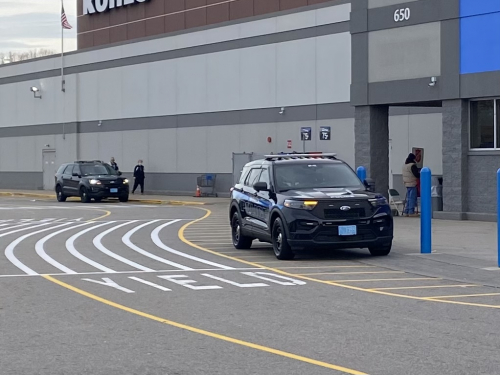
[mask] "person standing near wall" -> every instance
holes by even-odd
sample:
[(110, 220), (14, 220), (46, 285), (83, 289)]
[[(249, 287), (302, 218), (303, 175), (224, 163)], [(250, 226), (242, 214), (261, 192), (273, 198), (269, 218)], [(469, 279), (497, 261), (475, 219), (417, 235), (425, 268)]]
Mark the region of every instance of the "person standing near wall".
[(116, 171), (118, 172), (119, 170), (119, 168), (116, 162), (114, 157), (111, 157), (110, 163), (112, 168)]
[(144, 186), (145, 174), (144, 170), (143, 161), (142, 160), (138, 160), (138, 164), (135, 166), (134, 171), (134, 184), (132, 192), (133, 195), (140, 184), (141, 190), (141, 194), (144, 194)]
[(412, 152), (408, 156), (402, 169), (403, 182), (407, 190), (406, 201), (404, 212), (404, 216), (419, 216), (415, 213), (415, 209), (417, 205), (417, 187), (419, 183), (420, 176), (420, 172), (417, 166), (416, 161), (416, 157)]

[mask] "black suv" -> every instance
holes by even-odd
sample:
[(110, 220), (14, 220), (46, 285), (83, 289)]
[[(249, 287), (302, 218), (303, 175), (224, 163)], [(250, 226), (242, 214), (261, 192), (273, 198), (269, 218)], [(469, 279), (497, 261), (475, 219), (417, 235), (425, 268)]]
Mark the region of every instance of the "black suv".
[(73, 163), (63, 164), (56, 173), (55, 178), (55, 188), (58, 202), (64, 202), (69, 196), (79, 196), (84, 203), (89, 203), (92, 198), (97, 202), (101, 201), (104, 198), (116, 197), (122, 202), (127, 202), (129, 197), (129, 183), (128, 179), (121, 177), (121, 172), (115, 170), (108, 164), (97, 160), (95, 161), (76, 161)]
[(353, 170), (344, 162), (335, 158), (335, 154), (279, 154), (265, 156), (264, 160), (253, 161), (245, 165), (238, 183), (231, 189), (230, 220), (233, 244), (238, 249), (249, 249), (254, 239), (271, 243), (277, 259), (294, 259), (294, 248), (322, 247), (333, 248), (368, 248), (371, 254), (377, 256), (384, 256), (390, 254), (393, 237), (393, 219), (391, 209), (385, 197), (373, 192), (367, 181), (361, 181)]

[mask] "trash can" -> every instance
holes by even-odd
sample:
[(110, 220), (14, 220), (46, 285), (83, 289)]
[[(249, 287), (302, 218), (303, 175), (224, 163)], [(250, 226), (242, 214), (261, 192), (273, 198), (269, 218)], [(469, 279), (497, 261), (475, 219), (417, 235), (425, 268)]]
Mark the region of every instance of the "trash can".
[(442, 189), (443, 191), (442, 182), (442, 177), (437, 177), (439, 178), (435, 178), (433, 182), (435, 183), (431, 188), (431, 195), (432, 211), (443, 211), (443, 198)]

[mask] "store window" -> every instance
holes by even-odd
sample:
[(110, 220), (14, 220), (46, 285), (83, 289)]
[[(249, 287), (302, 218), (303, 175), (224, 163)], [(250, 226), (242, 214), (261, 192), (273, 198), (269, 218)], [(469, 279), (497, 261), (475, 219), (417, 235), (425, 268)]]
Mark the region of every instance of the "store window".
[(497, 119), (497, 113), (500, 113), (500, 100), (481, 100), (479, 101), (472, 101), (470, 104), (470, 145), (471, 149), (495, 149), (500, 148), (500, 135), (499, 122)]

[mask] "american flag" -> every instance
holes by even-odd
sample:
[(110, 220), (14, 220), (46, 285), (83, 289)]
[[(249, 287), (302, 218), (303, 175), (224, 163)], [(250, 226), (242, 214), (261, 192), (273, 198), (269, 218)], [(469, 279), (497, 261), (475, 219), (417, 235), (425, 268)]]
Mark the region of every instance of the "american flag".
[(61, 17), (61, 23), (63, 28), (66, 29), (72, 29), (72, 27), (69, 23), (66, 16), (64, 9), (64, 7), (62, 4)]

